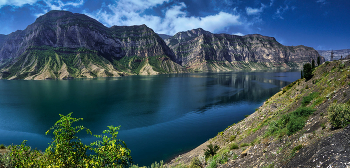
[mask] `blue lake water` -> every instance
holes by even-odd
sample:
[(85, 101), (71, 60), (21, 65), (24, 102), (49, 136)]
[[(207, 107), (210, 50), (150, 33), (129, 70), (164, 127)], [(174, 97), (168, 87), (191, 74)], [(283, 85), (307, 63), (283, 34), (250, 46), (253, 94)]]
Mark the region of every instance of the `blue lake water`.
[[(243, 119), (245, 115), (253, 113), (267, 99), (279, 91), (283, 87), (300, 78), (300, 71), (295, 72), (235, 72), (179, 74), (148, 76), (133, 76), (114, 78), (80, 79), (70, 80), (25, 81), (21, 80), (14, 81), (0, 80), (0, 144), (19, 144), (24, 140), (28, 140), (27, 144), (43, 151), (51, 140), (50, 136), (44, 134), (59, 118), (59, 114), (66, 114), (73, 112), (72, 117), (85, 119), (77, 123), (90, 129), (93, 134), (100, 134), (110, 125), (121, 126), (118, 137), (126, 142), (135, 163), (139, 165), (149, 165), (155, 161), (166, 160), (192, 149), (213, 137), (228, 126)], [(82, 134), (80, 137), (84, 142), (95, 141), (91, 136)]]

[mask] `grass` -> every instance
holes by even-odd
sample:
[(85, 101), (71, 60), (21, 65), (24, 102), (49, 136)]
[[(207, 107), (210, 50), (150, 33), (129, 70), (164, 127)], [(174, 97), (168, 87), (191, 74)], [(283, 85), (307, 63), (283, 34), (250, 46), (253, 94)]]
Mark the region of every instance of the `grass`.
[(319, 92), (313, 92), (315, 93), (311, 93), (310, 95), (303, 97), (302, 103), (302, 107), (303, 105), (304, 107), (308, 105), (313, 99), (319, 96)]
[(233, 149), (239, 149), (239, 147), (236, 143), (232, 143), (231, 145), (230, 143), (230, 147), (231, 151)]
[(251, 146), (247, 143), (243, 143), (239, 146), (242, 147)]

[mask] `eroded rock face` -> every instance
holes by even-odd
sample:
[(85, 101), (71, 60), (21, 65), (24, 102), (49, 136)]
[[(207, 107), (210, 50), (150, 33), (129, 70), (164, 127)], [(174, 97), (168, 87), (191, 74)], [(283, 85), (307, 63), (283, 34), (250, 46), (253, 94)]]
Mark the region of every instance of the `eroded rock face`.
[(300, 63), (309, 62), (313, 59), (316, 61), (319, 54), (313, 48), (302, 46), (284, 46), (276, 41), (274, 37), (268, 37), (256, 34), (243, 36), (230, 35), (226, 34), (213, 34), (200, 28), (189, 31), (178, 33), (172, 37), (165, 40), (167, 44), (174, 52), (176, 56), (174, 61), (184, 66), (190, 66), (198, 62), (208, 61), (225, 61), (232, 62), (236, 61), (255, 62), (259, 62), (284, 63), (289, 62)]
[(291, 159), (285, 167), (333, 167), (346, 168), (350, 166), (350, 154), (349, 156), (350, 150), (350, 124), (342, 131), (324, 139), (301, 150), (296, 155), (296, 156)]

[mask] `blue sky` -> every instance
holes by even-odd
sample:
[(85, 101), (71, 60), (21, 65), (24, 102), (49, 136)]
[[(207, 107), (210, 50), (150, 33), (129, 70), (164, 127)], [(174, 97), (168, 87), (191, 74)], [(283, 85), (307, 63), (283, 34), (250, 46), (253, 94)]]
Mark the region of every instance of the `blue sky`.
[(115, 25), (138, 25), (145, 24), (156, 32), (164, 34), (173, 35), (177, 32), (189, 30), (200, 27), (214, 33), (222, 33), (239, 35), (254, 34), (260, 34), (274, 37), (281, 43), (288, 46), (297, 45), (304, 45), (319, 49), (327, 50), (350, 49), (350, 0), (106, 0), (102, 1), (94, 0), (0, 0), (0, 34), (8, 34), (17, 30), (23, 30), (30, 24), (34, 22), (37, 17), (51, 10), (65, 10), (77, 13), (83, 13), (99, 21), (108, 27)]

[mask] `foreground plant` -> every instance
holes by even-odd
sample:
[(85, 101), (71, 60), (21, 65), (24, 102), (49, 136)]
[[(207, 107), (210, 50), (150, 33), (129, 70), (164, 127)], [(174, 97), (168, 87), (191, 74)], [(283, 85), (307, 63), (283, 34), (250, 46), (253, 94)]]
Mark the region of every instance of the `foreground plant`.
[(77, 126), (73, 127), (72, 124), (84, 119), (71, 117), (71, 113), (65, 116), (60, 114), (60, 119), (45, 133), (48, 134), (52, 131), (53, 135), (54, 135), (53, 140), (44, 153), (32, 149), (26, 145), (26, 141), (25, 139), (21, 145), (10, 145), (8, 148), (9, 152), (1, 156), (0, 157), (0, 167), (116, 167), (120, 168), (129, 167), (132, 162), (131, 151), (127, 147), (124, 141), (116, 138), (120, 127), (108, 126), (108, 130), (103, 131), (103, 135), (94, 135), (95, 137), (103, 139), (87, 145), (83, 144), (76, 134), (84, 130), (89, 134), (93, 135), (90, 130), (82, 126)]

